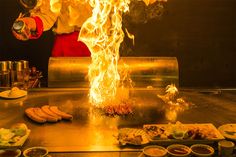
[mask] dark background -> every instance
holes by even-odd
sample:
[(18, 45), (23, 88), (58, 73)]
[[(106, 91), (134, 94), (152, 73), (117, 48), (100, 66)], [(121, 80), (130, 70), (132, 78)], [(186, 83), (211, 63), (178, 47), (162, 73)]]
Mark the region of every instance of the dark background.
[[(160, 20), (151, 20), (145, 24), (133, 25), (129, 27), (130, 32), (135, 34), (135, 46), (126, 47), (121, 53), (122, 56), (172, 56), (177, 57), (179, 63), (180, 73), (180, 86), (185, 87), (236, 87), (236, 4), (236, 0), (168, 0), (165, 12)], [(48, 60), (52, 48), (54, 35), (51, 31), (45, 32), (41, 38), (37, 40), (33, 40), (25, 42), (19, 41), (12, 36), (11, 31), (11, 27), (14, 21), (22, 10), (20, 6), (17, 4), (17, 0), (1, 0), (0, 9), (0, 60), (14, 60), (25, 59), (30, 61), (30, 65), (37, 67), (44, 72), (45, 79), (47, 76), (47, 68)], [(124, 40), (129, 44), (130, 40)]]

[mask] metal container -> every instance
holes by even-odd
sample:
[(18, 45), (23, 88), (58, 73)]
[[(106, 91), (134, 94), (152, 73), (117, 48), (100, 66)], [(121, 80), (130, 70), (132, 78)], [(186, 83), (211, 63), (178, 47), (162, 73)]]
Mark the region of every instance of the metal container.
[[(172, 83), (178, 86), (179, 84), (179, 75), (178, 62), (175, 57), (121, 57), (119, 61), (119, 73), (124, 67), (128, 67), (130, 72), (130, 76), (132, 80), (134, 88), (142, 88), (151, 87), (155, 88), (164, 87)], [(49, 59), (48, 70), (48, 87), (71, 87), (88, 88), (89, 84), (87, 75), (88, 73), (88, 68), (91, 62), (91, 57), (52, 57)]]
[(10, 87), (10, 72), (8, 66), (8, 62), (6, 61), (0, 61), (0, 87)]
[(24, 89), (24, 76), (23, 63), (20, 61), (17, 61), (13, 62), (13, 67), (11, 75), (12, 81), (12, 87), (17, 87), (21, 89)]
[(29, 85), (29, 77), (30, 75), (29, 62), (25, 60), (20, 60), (21, 64), (22, 62), (23, 71), (24, 85), (24, 89), (27, 90)]
[(13, 61), (7, 61), (8, 65), (9, 72), (9, 76), (10, 86), (12, 86), (12, 79), (13, 65)]

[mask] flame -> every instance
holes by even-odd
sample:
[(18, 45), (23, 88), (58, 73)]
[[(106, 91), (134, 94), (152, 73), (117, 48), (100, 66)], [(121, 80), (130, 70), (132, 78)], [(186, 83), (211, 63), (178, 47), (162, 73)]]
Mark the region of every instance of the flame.
[(190, 105), (190, 103), (186, 102), (183, 98), (179, 97), (179, 93), (178, 88), (173, 84), (171, 84), (166, 87), (166, 94), (164, 95), (158, 95), (160, 94), (156, 95), (163, 100), (166, 104), (165, 109), (165, 115), (167, 119), (168, 120), (173, 122), (177, 120), (178, 114), (188, 109)]
[(124, 36), (122, 29), (122, 13), (128, 11), (129, 7), (130, 0), (89, 0), (90, 5), (94, 8), (92, 16), (84, 23), (81, 29), (79, 39), (83, 41), (87, 45), (91, 52), (92, 62), (89, 67), (88, 75), (90, 82), (90, 102), (96, 106), (101, 106), (108, 102), (112, 102), (116, 98), (117, 92), (118, 86), (119, 88), (120, 76), (118, 70), (119, 51), (120, 45), (123, 40)]
[[(105, 103), (117, 102), (117, 97), (122, 97), (119, 92), (126, 91), (122, 89), (122, 87), (120, 91), (119, 89), (122, 85), (121, 81), (124, 79), (119, 75), (118, 71), (119, 49), (124, 37), (124, 33), (122, 29), (122, 14), (129, 11), (129, 5), (131, 0), (50, 0), (50, 6), (52, 11), (57, 13), (61, 11), (62, 3), (63, 5), (67, 4), (68, 10), (70, 14), (73, 18), (69, 21), (69, 25), (73, 25), (76, 21), (75, 18), (77, 17), (76, 12), (72, 6), (69, 6), (76, 2), (78, 3), (89, 3), (93, 10), (92, 16), (85, 21), (80, 31), (78, 40), (83, 41), (89, 48), (91, 53), (92, 63), (89, 65), (88, 76), (90, 83), (90, 90), (89, 92), (90, 102), (96, 106), (102, 107)], [(146, 5), (152, 4), (157, 1), (167, 1), (165, 0), (143, 0)], [(134, 36), (132, 35), (126, 30), (128, 37), (134, 40)]]
[(140, 0), (138, 1), (143, 1), (146, 5), (147, 6), (156, 2), (156, 1), (161, 2), (167, 2), (167, 0)]
[(55, 13), (59, 13), (60, 11), (62, 6), (60, 0), (50, 0), (50, 7), (51, 11)]
[(143, 0), (146, 5), (148, 6), (148, 5), (153, 3), (157, 0)]
[(135, 45), (135, 39), (134, 41), (135, 37), (133, 34), (129, 33), (127, 29), (125, 29), (126, 33), (128, 37), (128, 38), (132, 40), (133, 45)]

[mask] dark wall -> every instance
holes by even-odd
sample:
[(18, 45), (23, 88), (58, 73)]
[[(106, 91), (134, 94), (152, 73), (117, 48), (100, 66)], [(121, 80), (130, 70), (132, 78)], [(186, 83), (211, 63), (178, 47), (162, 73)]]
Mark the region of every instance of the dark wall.
[(29, 60), (30, 62), (30, 66), (35, 66), (40, 69), (39, 70), (43, 71), (45, 76), (47, 75), (47, 68), (48, 60), (52, 48), (54, 35), (51, 31), (46, 32), (37, 40), (31, 40), (26, 42), (20, 41), (15, 38), (14, 37), (11, 32), (11, 28), (14, 21), (18, 16), (20, 12), (24, 12), (24, 11), (21, 6), (17, 3), (17, 0), (1, 0), (0, 9), (0, 60), (18, 60), (22, 59)]
[[(126, 46), (121, 53), (122, 56), (174, 56), (178, 58), (180, 70), (180, 86), (209, 87), (236, 87), (236, 4), (236, 0), (169, 0), (166, 6), (166, 10), (163, 16), (160, 20), (152, 20), (145, 24), (131, 25), (128, 28), (130, 32), (136, 35), (135, 46), (131, 45), (129, 40), (126, 39)], [(21, 11), (15, 0), (2, 0), (0, 6), (1, 12), (0, 23), (0, 60), (11, 59), (9, 60), (20, 59), (26, 59), (30, 61), (32, 65), (35, 65), (43, 70), (46, 75), (47, 64), (53, 42), (53, 35), (50, 31), (46, 33), (38, 40), (25, 42), (17, 41), (11, 34), (10, 27), (20, 11)]]

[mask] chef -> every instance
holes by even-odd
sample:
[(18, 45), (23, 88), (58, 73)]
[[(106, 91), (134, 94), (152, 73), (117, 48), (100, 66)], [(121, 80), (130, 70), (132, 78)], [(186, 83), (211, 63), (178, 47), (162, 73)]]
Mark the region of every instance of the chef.
[[(82, 41), (78, 41), (78, 36), (82, 25), (92, 14), (92, 9), (88, 3), (82, 1), (79, 4), (77, 0), (61, 0), (57, 1), (43, 0), (39, 0), (34, 8), (30, 10), (30, 17), (22, 17), (21, 15), (18, 17), (13, 25), (13, 34), (17, 39), (25, 41), (31, 39), (38, 39), (42, 34), (45, 31), (52, 29), (56, 35), (52, 52), (52, 57), (61, 57), (66, 56), (71, 57), (82, 56), (80, 57), (86, 56), (90, 56), (90, 52), (88, 48)], [(18, 27), (23, 27), (23, 29), (17, 30)]]
[[(36, 5), (37, 6), (30, 10), (30, 17), (24, 17), (20, 15), (16, 20), (13, 26), (13, 34), (17, 39), (25, 41), (31, 39), (38, 39), (42, 34), (45, 31), (52, 29), (56, 36), (52, 52), (52, 57), (65, 57), (63, 56), (74, 57), (79, 56), (81, 57), (90, 56), (90, 52), (88, 48), (82, 41), (78, 40), (78, 36), (82, 25), (88, 18), (92, 16), (92, 8), (86, 0), (38, 0)], [(168, 0), (143, 0), (146, 5), (154, 3), (157, 1), (164, 2)]]

